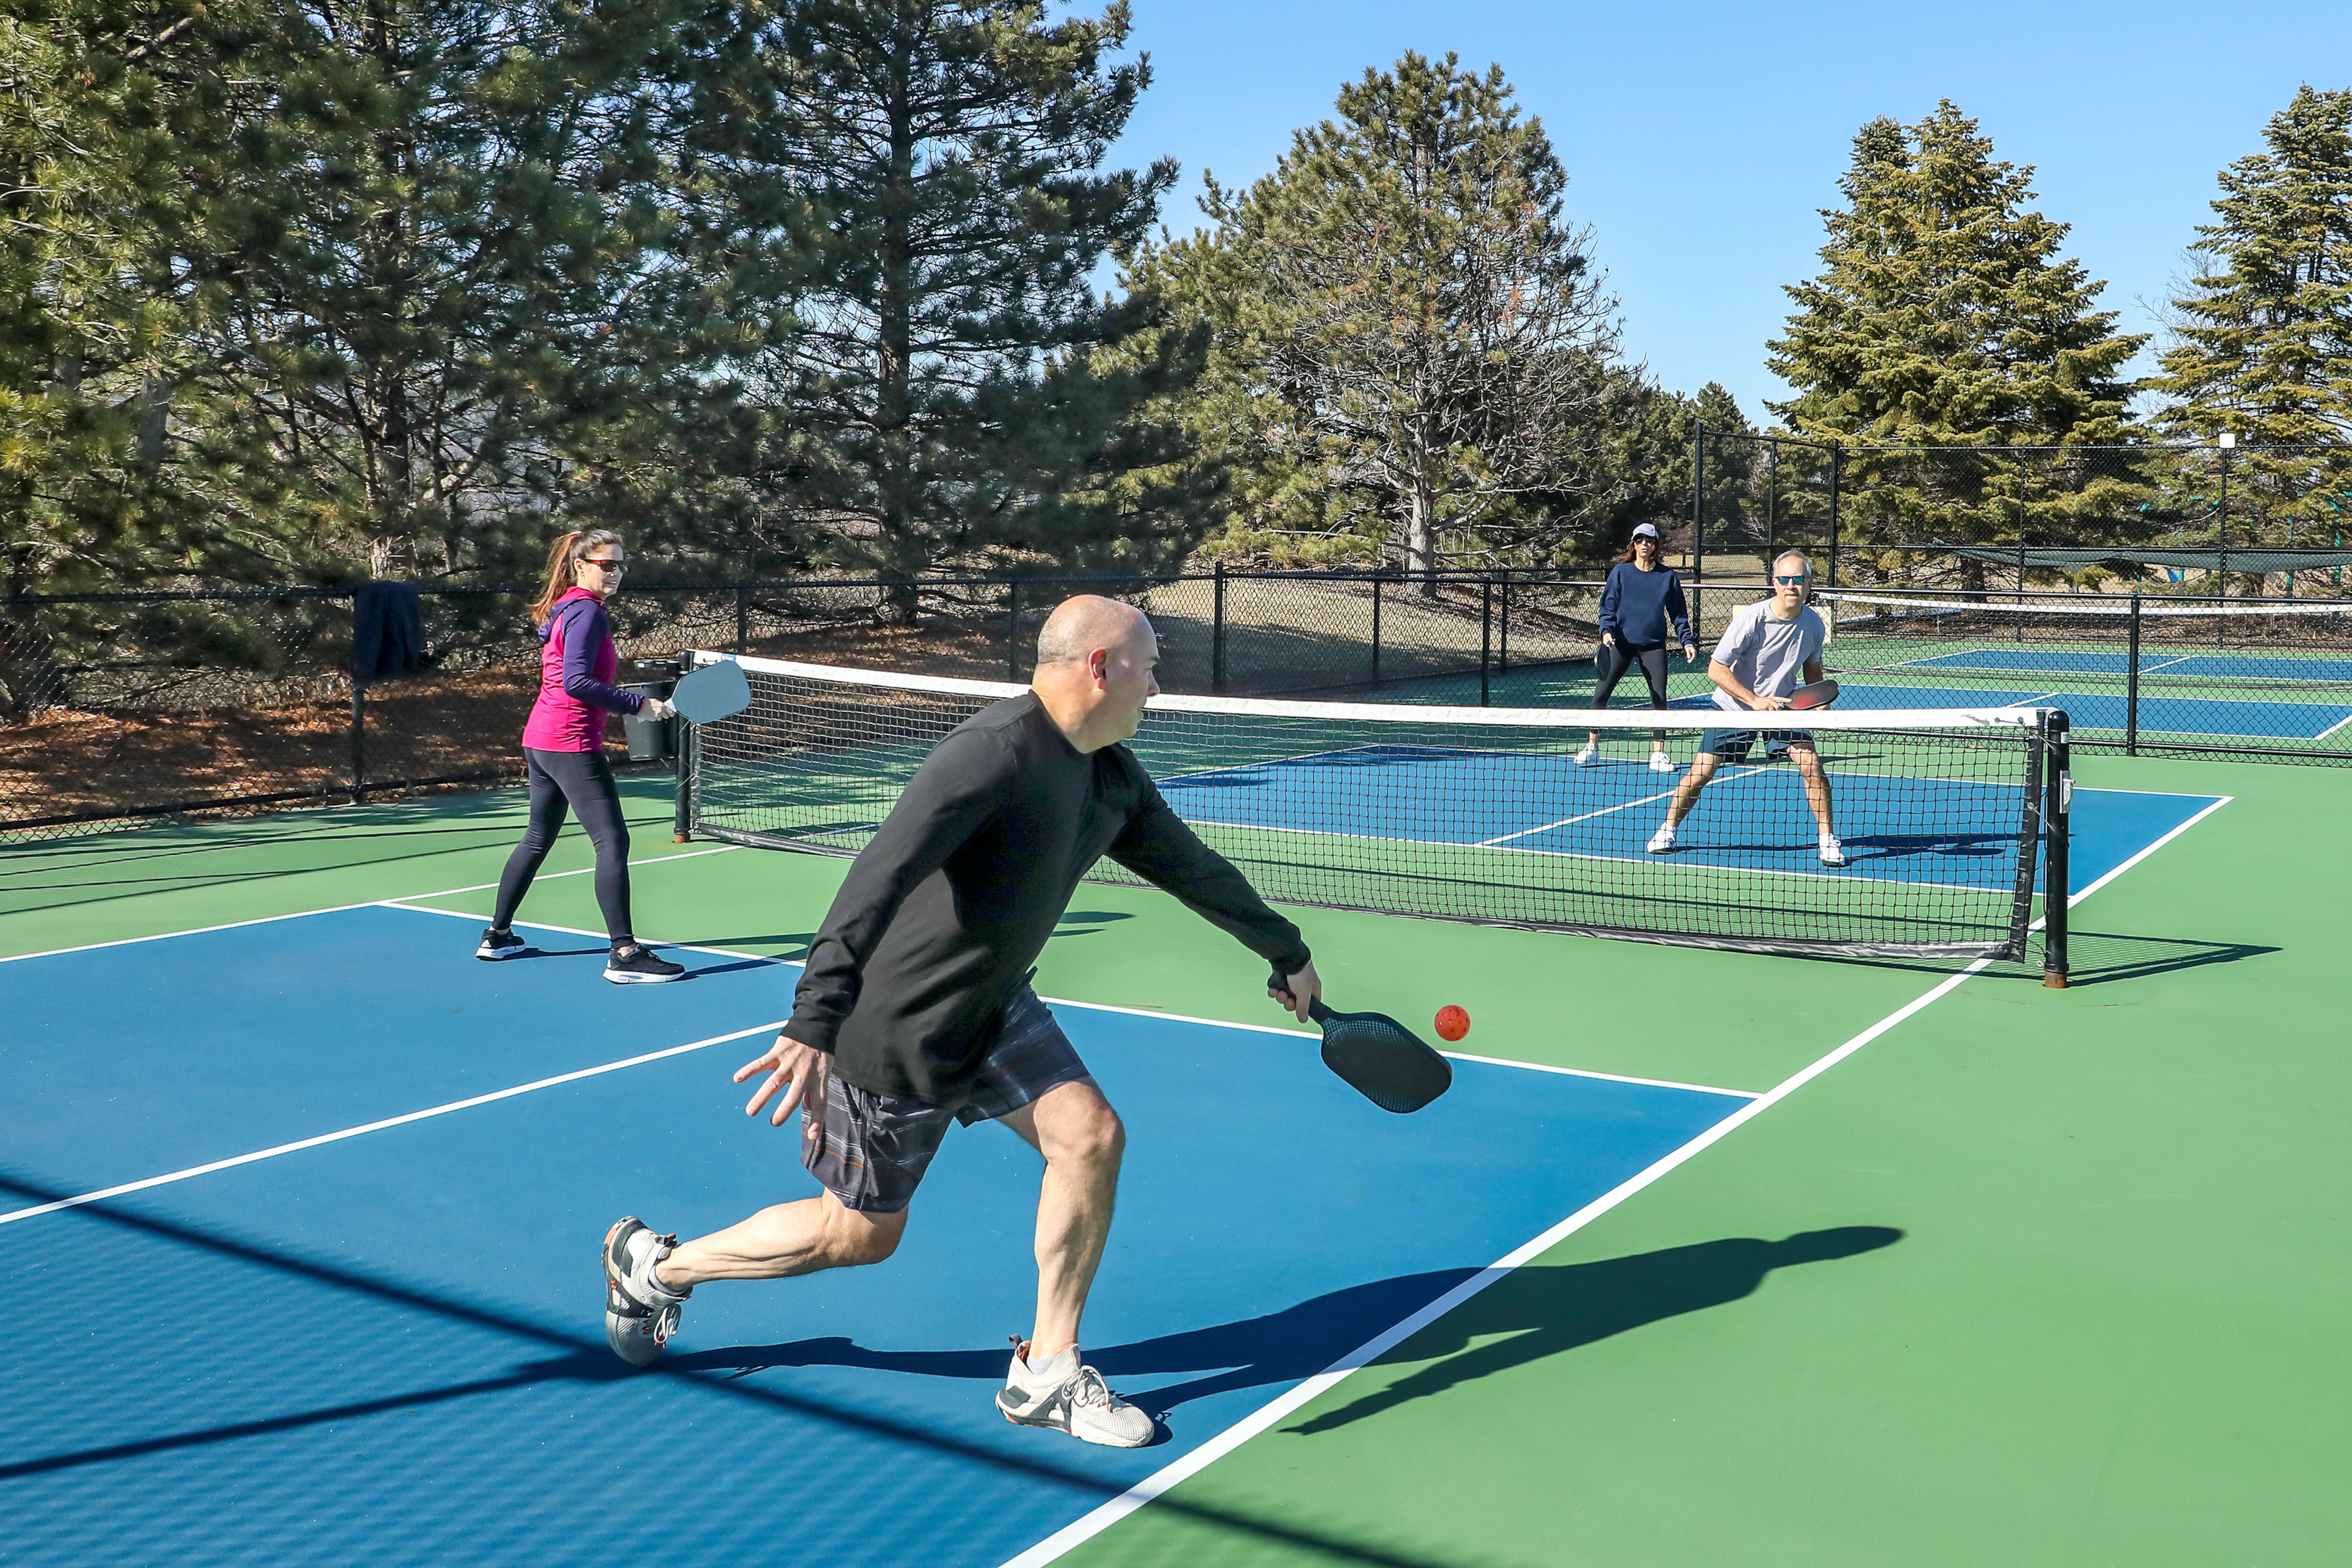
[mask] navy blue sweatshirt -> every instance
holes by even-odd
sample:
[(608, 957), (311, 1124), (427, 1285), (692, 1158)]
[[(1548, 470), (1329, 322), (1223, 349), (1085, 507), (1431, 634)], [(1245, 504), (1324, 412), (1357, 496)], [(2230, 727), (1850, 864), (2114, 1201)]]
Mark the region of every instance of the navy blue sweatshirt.
[(1614, 633), (1622, 643), (1643, 647), (1664, 645), (1669, 617), (1678, 643), (1689, 647), (1692, 638), (1684, 591), (1677, 574), (1663, 566), (1646, 573), (1632, 563), (1620, 563), (1610, 570), (1601, 600), (1599, 625), (1602, 635)]

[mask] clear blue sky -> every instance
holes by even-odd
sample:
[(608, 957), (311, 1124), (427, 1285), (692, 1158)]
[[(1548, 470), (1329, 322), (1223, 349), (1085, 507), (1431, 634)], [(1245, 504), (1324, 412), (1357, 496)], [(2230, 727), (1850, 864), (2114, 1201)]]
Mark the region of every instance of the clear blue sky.
[(1297, 129), (1329, 116), (1339, 84), (1410, 49), (1504, 68), (1526, 110), (1540, 117), (1570, 174), (1570, 213), (1596, 230), (1596, 254), (1622, 303), (1626, 349), (1667, 386), (1686, 393), (1720, 380), (1759, 421), (1763, 398), (1786, 395), (1763, 362), (1787, 312), (1781, 287), (1810, 275), (1853, 132), (1876, 114), (1913, 122), (1947, 96), (1979, 121), (2002, 159), (2035, 167), (2040, 209), (2073, 227), (2066, 252), (2084, 262), (2126, 331), (2152, 331), (2223, 165), (2260, 148), (2260, 129), (2305, 79), (2323, 89), (2352, 86), (2352, 4), (2294, 0), (2272, 8), (2058, 0), (1910, 8), (1855, 4), (1533, 3), (1529, 0), (1132, 0), (1136, 47), (1150, 53), (1155, 78), (1113, 156), (1124, 167), (1173, 155), (1185, 175), (1162, 220), (1179, 233), (1197, 226), (1201, 170), (1234, 184), (1267, 174)]

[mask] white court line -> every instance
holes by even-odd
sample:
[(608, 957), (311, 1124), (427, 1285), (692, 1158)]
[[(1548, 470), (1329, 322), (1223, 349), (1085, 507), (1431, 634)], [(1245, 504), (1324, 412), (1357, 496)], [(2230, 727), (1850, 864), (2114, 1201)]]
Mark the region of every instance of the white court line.
[[(1272, 1426), (1440, 1318), (1660, 1179), (1891, 1029), (1944, 997), (1995, 961), (1979, 959), (1728, 1115), (1703, 1132), (1315, 1375), (1034, 1546), (1007, 1561), (1003, 1568), (1043, 1568)], [(2209, 806), (2066, 900), (2069, 910), (2223, 805), (2229, 796)]]
[[(1321, 1031), (1240, 1022), (1141, 1007), (1097, 1003), (1055, 996), (1039, 997), (1049, 1005), (1318, 1041), (1322, 1038)], [(1627, 1076), (1445, 1050), (1438, 1054), (1455, 1059), (1558, 1075), (1571, 1076), (1739, 1098), (1754, 1098), (1755, 1091)], [(780, 966), (804, 968), (801, 961), (769, 957), (737, 950), (669, 942), (653, 939), (646, 942), (647, 946), (726, 957), (748, 959)], [(384, 906), (471, 921), (479, 916), (385, 900)], [(517, 926), (602, 939), (604, 932), (518, 920)]]
[[(313, 916), (377, 907), (398, 900), (377, 899), (201, 927), (0, 957), (0, 963), (80, 952), (214, 932)], [(732, 852), (742, 847), (728, 845), (629, 861), (632, 868)], [(497, 881), (435, 890), (412, 897), (428, 899), (496, 889)], [(554, 873), (542, 873), (534, 880), (541, 881), (593, 874), (594, 867)]]
[[(1669, 788), (1657, 794), (1523, 830), (1476, 842), (1474, 847), (1498, 847), (1513, 839), (1529, 836), (1633, 807), (1671, 798), (1675, 788)], [(1727, 783), (1763, 773), (1765, 768), (1759, 766), (1744, 769), (1728, 774), (1720, 782)]]
[(167, 1184), (458, 1111), (705, 1048), (782, 1027), (783, 1019), (582, 1069), (189, 1168), (120, 1184), (0, 1215), (0, 1226)]

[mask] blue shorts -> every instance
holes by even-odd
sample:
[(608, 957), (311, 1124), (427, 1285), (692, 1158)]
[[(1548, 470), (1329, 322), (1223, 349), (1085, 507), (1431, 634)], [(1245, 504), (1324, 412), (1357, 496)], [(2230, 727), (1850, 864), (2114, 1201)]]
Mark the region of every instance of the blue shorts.
[(803, 1105), (803, 1163), (845, 1207), (870, 1213), (894, 1213), (905, 1210), (952, 1122), (970, 1124), (1007, 1116), (1065, 1082), (1093, 1080), (1049, 1009), (1024, 983), (997, 1016), (980, 1071), (953, 1101), (938, 1103), (866, 1090), (829, 1073), (824, 1108)]
[(1712, 754), (1722, 763), (1738, 763), (1746, 761), (1760, 734), (1767, 748), (1767, 761), (1779, 760), (1791, 744), (1813, 749), (1814, 738), (1811, 731), (1801, 730), (1772, 731), (1710, 729), (1705, 731), (1698, 750), (1701, 753)]

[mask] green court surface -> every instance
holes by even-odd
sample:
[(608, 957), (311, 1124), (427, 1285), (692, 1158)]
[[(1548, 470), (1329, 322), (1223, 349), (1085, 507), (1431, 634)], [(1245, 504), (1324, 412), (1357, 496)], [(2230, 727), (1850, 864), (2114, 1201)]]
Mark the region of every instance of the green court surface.
[[(1334, 1003), (1419, 1021), (1456, 1002), (1475, 1020), (1463, 1049), (1580, 1069), (1764, 1093), (1837, 1057), (1493, 1286), (1067, 1551), (1067, 1564), (1363, 1564), (1447, 1568), (1556, 1564), (2331, 1563), (2352, 1540), (2352, 1364), (2342, 1330), (2352, 1285), (2352, 1063), (2342, 1001), (2352, 918), (2352, 775), (2332, 769), (2078, 756), (2084, 785), (2233, 797), (2075, 907), (2074, 986), (2053, 992), (2030, 969), (1805, 961), (1300, 909)], [(397, 898), (478, 912), (521, 821), (519, 795), (502, 793), (122, 833), (0, 848), (0, 956), (41, 952)], [(1047, 951), (1037, 984), (1045, 994), (1255, 1024), (1279, 1024), (1253, 957), (1155, 891), (1088, 884)], [(798, 957), (847, 862), (669, 842), (667, 780), (626, 784), (636, 835), (636, 925), (648, 939)], [(569, 829), (524, 918), (595, 927), (585, 841)], [(745, 1538), (745, 1562), (793, 1562), (791, 1529), (773, 1520)], [(789, 1510), (788, 1456), (776, 1475), (745, 1481)], [(1119, 1275), (1118, 1234), (1098, 1292), (1150, 1288)], [(660, 1474), (631, 1506), (660, 1507)], [(690, 1440), (661, 1464), (697, 1464)]]

